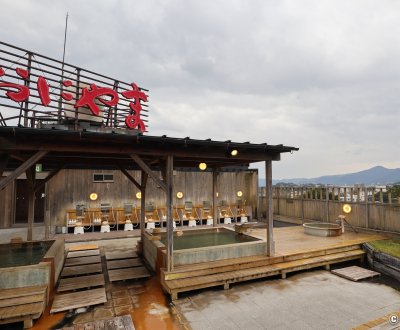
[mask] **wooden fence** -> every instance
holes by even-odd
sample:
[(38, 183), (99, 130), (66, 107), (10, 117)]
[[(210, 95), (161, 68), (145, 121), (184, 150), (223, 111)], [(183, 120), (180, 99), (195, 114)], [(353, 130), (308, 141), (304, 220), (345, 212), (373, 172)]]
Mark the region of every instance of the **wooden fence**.
[[(344, 204), (349, 204), (351, 207), (351, 212), (346, 215), (346, 219), (351, 225), (363, 228), (396, 232), (400, 233), (400, 201), (394, 198), (382, 188), (367, 187), (273, 187), (273, 208), (275, 217), (289, 218), (302, 223), (309, 221), (314, 221), (335, 222), (341, 214), (345, 214), (342, 209)], [(264, 217), (266, 211), (265, 192), (265, 187), (261, 187), (259, 193), (259, 204), (262, 217)]]

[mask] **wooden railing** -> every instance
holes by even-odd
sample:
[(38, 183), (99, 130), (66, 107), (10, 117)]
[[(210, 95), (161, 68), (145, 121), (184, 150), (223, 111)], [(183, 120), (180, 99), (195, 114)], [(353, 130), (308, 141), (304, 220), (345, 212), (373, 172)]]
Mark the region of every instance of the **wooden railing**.
[[(273, 202), (274, 216), (277, 218), (287, 218), (295, 220), (301, 223), (309, 221), (314, 221), (335, 222), (340, 214), (344, 215), (343, 208), (344, 203), (351, 205), (351, 212), (346, 215), (346, 219), (351, 225), (363, 228), (395, 232), (400, 232), (400, 201), (384, 188), (368, 187), (326, 187), (273, 187)], [(265, 215), (265, 195), (262, 188), (260, 189), (259, 200), (261, 215)]]

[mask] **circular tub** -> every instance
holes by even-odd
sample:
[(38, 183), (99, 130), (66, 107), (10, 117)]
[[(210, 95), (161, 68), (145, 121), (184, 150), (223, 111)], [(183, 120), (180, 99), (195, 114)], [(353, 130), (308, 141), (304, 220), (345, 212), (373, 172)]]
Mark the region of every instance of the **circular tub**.
[(333, 223), (320, 222), (320, 223), (316, 222), (314, 223), (307, 223), (303, 224), (304, 230), (305, 233), (310, 235), (317, 236), (327, 237), (334, 236), (338, 236), (342, 234), (342, 230), (341, 225)]

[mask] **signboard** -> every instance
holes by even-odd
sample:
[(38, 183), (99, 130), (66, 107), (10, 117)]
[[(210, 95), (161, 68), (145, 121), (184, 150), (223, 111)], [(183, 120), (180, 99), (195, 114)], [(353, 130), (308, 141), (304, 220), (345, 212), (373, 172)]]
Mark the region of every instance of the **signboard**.
[(35, 172), (40, 173), (38, 172), (42, 172), (42, 164), (36, 164), (35, 167)]
[(86, 70), (1, 42), (0, 44), (0, 125), (7, 126), (9, 121), (20, 126), (37, 127), (43, 122), (55, 122), (59, 123), (83, 120), (97, 123), (106, 127), (115, 127), (147, 131), (147, 111), (148, 91), (139, 87), (134, 83), (126, 83)]

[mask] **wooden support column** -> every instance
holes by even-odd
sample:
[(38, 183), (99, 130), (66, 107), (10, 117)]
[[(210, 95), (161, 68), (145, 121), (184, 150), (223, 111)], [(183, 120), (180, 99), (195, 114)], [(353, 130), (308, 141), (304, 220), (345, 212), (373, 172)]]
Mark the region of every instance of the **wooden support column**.
[(35, 192), (34, 188), (35, 184), (35, 178), (36, 174), (35, 170), (35, 166), (33, 166), (27, 170), (26, 173), (28, 184), (29, 189), (28, 190), (28, 226), (27, 237), (27, 241), (32, 241), (33, 239), (33, 230), (35, 206)]
[(22, 164), (9, 175), (6, 177), (2, 179), (0, 179), (0, 191), (4, 188), (10, 183), (16, 179), (20, 175), (28, 169), (38, 161), (44, 156), (47, 154), (47, 151), (39, 151), (31, 157)]
[(267, 232), (267, 256), (273, 256), (275, 252), (275, 249), (273, 235), (273, 214), (272, 191), (272, 160), (266, 160), (265, 163), (266, 185), (266, 210)]
[(167, 271), (173, 271), (173, 208), (172, 204), (173, 182), (173, 158), (172, 154), (167, 156), (166, 173), (166, 183), (167, 189), (166, 193), (167, 215)]
[(212, 194), (213, 216), (213, 227), (216, 227), (218, 224), (218, 218), (219, 216), (217, 208), (217, 190), (218, 176), (218, 172), (215, 171), (215, 169), (212, 173), (213, 177), (212, 178)]
[(0, 180), (6, 167), (8, 163), (9, 157), (8, 155), (4, 154), (0, 154)]
[(148, 176), (146, 172), (142, 170), (141, 173), (141, 183), (140, 187), (141, 195), (141, 206), (140, 219), (141, 239), (143, 243), (144, 238), (145, 226), (145, 205), (146, 199), (145, 201), (146, 192), (146, 188), (147, 180)]

